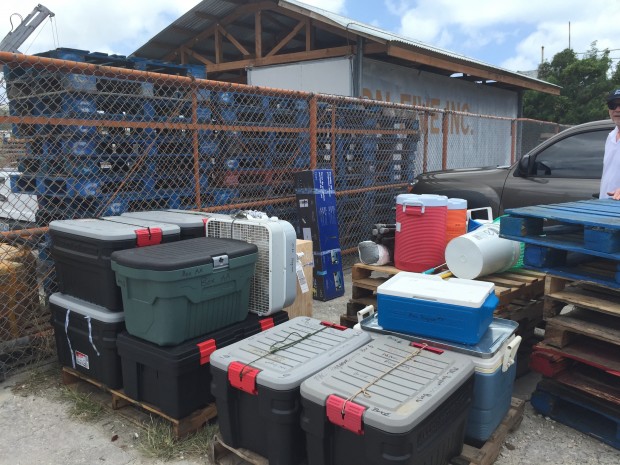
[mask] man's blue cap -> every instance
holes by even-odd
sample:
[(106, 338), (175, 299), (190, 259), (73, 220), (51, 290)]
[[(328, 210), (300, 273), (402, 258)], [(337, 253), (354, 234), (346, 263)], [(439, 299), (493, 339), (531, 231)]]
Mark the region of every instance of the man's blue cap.
[(614, 100), (619, 99), (620, 101), (620, 89), (617, 89), (612, 91), (607, 95), (606, 100), (606, 102), (610, 102)]

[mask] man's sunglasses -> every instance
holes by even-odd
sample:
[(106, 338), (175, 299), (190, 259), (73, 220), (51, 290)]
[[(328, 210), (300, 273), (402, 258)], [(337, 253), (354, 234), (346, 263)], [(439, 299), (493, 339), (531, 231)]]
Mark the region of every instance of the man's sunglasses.
[(620, 106), (620, 102), (615, 102), (611, 101), (613, 102), (608, 102), (607, 105), (609, 110), (614, 110), (618, 107)]

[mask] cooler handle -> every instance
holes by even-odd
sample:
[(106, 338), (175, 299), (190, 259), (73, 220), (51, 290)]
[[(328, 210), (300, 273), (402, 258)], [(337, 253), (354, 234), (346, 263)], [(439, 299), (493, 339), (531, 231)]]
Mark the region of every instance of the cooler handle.
[[(404, 201), (402, 204), (403, 209), (403, 213), (411, 215), (419, 216), (425, 213), (425, 206), (423, 202), (417, 201)], [(417, 206), (421, 207), (421, 209), (419, 213), (417, 212), (413, 212), (407, 213), (406, 208), (407, 206), (414, 207), (412, 206)]]
[(522, 336), (517, 336), (507, 344), (506, 349), (503, 356), (502, 367), (502, 372), (506, 372), (515, 362), (515, 358), (519, 347), (522, 340)]
[(137, 247), (141, 247), (159, 244), (163, 241), (162, 240), (163, 236), (161, 228), (153, 227), (154, 228), (148, 227), (149, 228), (137, 229), (135, 230), (136, 238), (136, 243)]
[(358, 323), (361, 323), (364, 319), (372, 316), (375, 314), (374, 307), (373, 305), (369, 305), (364, 308), (358, 311), (357, 314)]
[(482, 207), (480, 208), (468, 209), (467, 212), (467, 220), (472, 220), (471, 216), (472, 212), (481, 211), (486, 211), (487, 217), (486, 219), (474, 219), (474, 221), (482, 222), (493, 222), (492, 210), (491, 207)]

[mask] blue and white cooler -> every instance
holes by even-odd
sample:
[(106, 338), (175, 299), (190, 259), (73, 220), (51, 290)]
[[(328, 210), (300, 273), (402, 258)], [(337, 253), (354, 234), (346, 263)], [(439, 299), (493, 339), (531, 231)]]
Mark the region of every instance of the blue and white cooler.
[(446, 464), (462, 452), (466, 421), (473, 394), (474, 368), (470, 357), (392, 336), (377, 335), (374, 340), (303, 382), (301, 386), (302, 416), (301, 425), (306, 434), (308, 465), (401, 465)]
[(235, 448), (242, 447), (253, 451), (267, 458), (270, 465), (296, 465), (302, 462), (306, 455), (305, 437), (300, 425), (301, 403), (300, 386), (303, 381), (343, 357), (370, 342), (371, 338), (367, 332), (358, 331), (307, 317), (299, 317), (213, 352), (210, 358), (212, 378), (211, 391), (216, 400), (220, 432), (225, 443)]
[(377, 305), (379, 324), (385, 329), (467, 344), (477, 344), (485, 333), (492, 320), (494, 311), (499, 301), (494, 292), (494, 283), (455, 278), (443, 279), (439, 276), (407, 272), (400, 272), (386, 281), (377, 288)]
[(478, 344), (472, 345), (461, 344), (438, 339), (433, 339), (404, 333), (385, 330), (378, 322), (377, 315), (369, 311), (369, 315), (360, 322), (360, 329), (379, 335), (389, 334), (419, 343), (426, 343), (438, 348), (460, 353), (470, 357), (474, 365), (475, 370), (474, 383), (474, 398), (467, 422), (466, 437), (476, 441), (486, 441), (492, 434), (501, 422), (510, 408), (516, 371), (516, 355), (521, 342), (521, 337), (514, 334), (519, 325), (515, 321), (497, 318), (493, 318), (492, 322)]

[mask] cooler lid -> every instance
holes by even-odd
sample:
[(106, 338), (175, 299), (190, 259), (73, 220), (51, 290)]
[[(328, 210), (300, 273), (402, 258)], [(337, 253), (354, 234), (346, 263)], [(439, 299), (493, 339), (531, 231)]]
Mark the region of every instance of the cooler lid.
[(448, 210), (461, 209), (467, 210), (467, 201), (466, 199), (456, 198), (448, 198), (447, 204)]
[(410, 272), (400, 272), (376, 288), (378, 294), (407, 298), (412, 298), (448, 304), (474, 308), (478, 308), (482, 306), (489, 295), (494, 292), (494, 283), (456, 278), (443, 279), (437, 275), (428, 275)]
[(181, 210), (162, 210), (160, 211), (149, 211), (127, 212), (121, 214), (121, 217), (125, 217), (141, 219), (166, 223), (175, 224), (182, 228), (204, 227), (204, 219), (209, 217), (209, 214), (200, 212), (193, 212)]
[(128, 218), (123, 220), (122, 217), (105, 217), (100, 219), (85, 219), (57, 220), (50, 222), (49, 227), (52, 232), (59, 232), (81, 236), (103, 241), (112, 241), (134, 239), (136, 238), (136, 230), (147, 230), (150, 228), (158, 228), (161, 232), (163, 236), (169, 235), (180, 234), (180, 228), (176, 225), (144, 220), (133, 221)]
[(116, 323), (125, 321), (124, 312), (113, 312), (104, 307), (58, 292), (51, 295), (49, 299), (50, 304), (54, 305), (59, 307), (91, 318), (106, 323)]
[(313, 375), (332, 363), (369, 342), (371, 339), (368, 333), (325, 322), (309, 317), (298, 317), (214, 352), (211, 357), (211, 366), (226, 371), (230, 379), (236, 375), (231, 371), (236, 367), (240, 367), (240, 373), (254, 376), (255, 384), (277, 390), (288, 390), (298, 387), (303, 380)]
[(363, 330), (375, 333), (392, 335), (412, 341), (429, 344), (439, 348), (461, 353), (483, 359), (490, 359), (501, 349), (503, 345), (515, 332), (518, 327), (518, 322), (499, 318), (494, 318), (486, 331), (478, 343), (474, 345), (468, 345), (455, 342), (429, 338), (412, 334), (387, 330), (380, 326), (378, 320), (378, 316), (376, 313), (364, 319), (360, 324)]
[(240, 240), (208, 237), (199, 237), (180, 241), (160, 244), (149, 247), (127, 249), (114, 251), (111, 255), (111, 259), (118, 264), (132, 268), (159, 271), (169, 271), (207, 264), (221, 256), (226, 256), (228, 260), (257, 253), (257, 246)]
[(341, 417), (344, 405), (346, 423), (348, 413), (361, 417), (360, 428), (364, 425), (372, 426), (382, 431), (395, 434), (408, 432), (425, 419), (474, 374), (474, 366), (470, 357), (453, 352), (445, 351), (392, 336), (381, 335), (363, 347), (328, 367), (315, 376), (304, 381), (301, 386), (301, 396), (321, 406), (326, 406), (328, 418), (332, 412)]
[(396, 198), (397, 205), (403, 205), (411, 203), (414, 204), (422, 204), (425, 206), (447, 206), (448, 202), (448, 198), (447, 196), (432, 194), (399, 194)]

